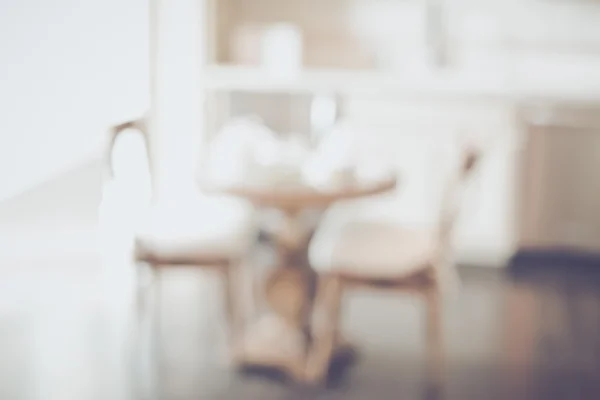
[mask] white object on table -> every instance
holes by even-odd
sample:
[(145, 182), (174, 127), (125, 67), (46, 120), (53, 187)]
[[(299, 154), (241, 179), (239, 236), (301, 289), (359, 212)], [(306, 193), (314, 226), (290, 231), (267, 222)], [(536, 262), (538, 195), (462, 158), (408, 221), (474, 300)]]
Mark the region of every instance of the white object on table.
[(303, 168), (303, 179), (310, 185), (317, 187), (332, 187), (351, 179), (354, 173), (355, 159), (356, 152), (354, 148), (355, 142), (352, 131), (347, 123), (339, 123), (331, 132), (325, 136)]
[(323, 139), (314, 153), (303, 168), (303, 177), (306, 183), (315, 187), (326, 187), (333, 188), (355, 183), (376, 181), (389, 178), (393, 173), (393, 169), (389, 163), (381, 157), (381, 150), (367, 132), (362, 132), (354, 127), (347, 121), (342, 121)]
[(238, 183), (251, 175), (251, 170), (260, 163), (265, 164), (272, 163), (278, 152), (276, 137), (272, 131), (255, 118), (243, 117), (233, 119), (224, 126), (210, 145), (207, 160), (207, 176), (210, 181), (225, 185)]
[(301, 175), (302, 167), (309, 155), (309, 148), (308, 143), (304, 135), (298, 134), (290, 134), (283, 138), (278, 138), (275, 143), (271, 156), (262, 160), (258, 159), (252, 175), (253, 183), (261, 183), (274, 185), (289, 184), (297, 184), (302, 183)]
[(315, 144), (322, 140), (324, 135), (335, 125), (338, 114), (338, 108), (335, 96), (331, 95), (318, 95), (313, 98), (311, 105), (310, 117), (311, 127), (311, 139), (314, 145)]

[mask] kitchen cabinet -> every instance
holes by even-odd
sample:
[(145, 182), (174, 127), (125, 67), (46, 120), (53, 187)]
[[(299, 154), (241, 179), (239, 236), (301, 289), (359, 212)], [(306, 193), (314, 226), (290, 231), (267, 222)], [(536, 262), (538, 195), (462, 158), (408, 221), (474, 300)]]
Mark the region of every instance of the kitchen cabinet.
[[(591, 4), (553, 4), (536, 0), (514, 2), (461, 0), (287, 0), (203, 0), (207, 20), (202, 32), (205, 40), (202, 75), (205, 98), (205, 139), (209, 139), (229, 118), (249, 114), (258, 114), (269, 127), (284, 134), (290, 132), (311, 133), (310, 112), (314, 96), (332, 96), (338, 100), (339, 116), (393, 144), (415, 180), (403, 182), (407, 218), (426, 217), (417, 203), (418, 181), (425, 181), (425, 173), (416, 156), (432, 137), (459, 132), (484, 135), (487, 145), (484, 160), (469, 192), (467, 212), (459, 226), (457, 240), (460, 261), (478, 265), (504, 265), (518, 247), (545, 247), (561, 246), (593, 249), (600, 236), (594, 213), (600, 191), (592, 174), (597, 165), (598, 137), (588, 125), (554, 127), (531, 124), (517, 127), (517, 107), (524, 98), (589, 100), (600, 99), (600, 57), (596, 56), (600, 40), (600, 6)], [(279, 73), (264, 63), (264, 33), (282, 24), (301, 35), (301, 55), (284, 57)], [(595, 113), (582, 107), (552, 107), (552, 114), (562, 113), (566, 120), (588, 121)], [(562, 24), (550, 23), (560, 16)], [(302, 64), (289, 69), (291, 61)], [(443, 64), (435, 63), (442, 54)]]
[[(437, 63), (445, 45), (439, 41), (444, 27), (435, 2), (420, 0), (397, 1), (393, 0), (291, 0), (284, 3), (277, 0), (258, 0), (250, 2), (241, 0), (207, 0), (206, 64), (203, 71), (203, 84), (206, 90), (207, 140), (231, 117), (256, 113), (271, 128), (283, 134), (290, 132), (311, 133), (310, 118), (311, 103), (315, 96), (335, 96), (338, 102), (339, 115), (356, 129), (366, 132), (389, 144), (403, 170), (402, 195), (397, 207), (407, 223), (427, 221), (431, 216), (423, 191), (428, 179), (424, 154), (430, 153), (432, 143), (459, 132), (483, 136), (489, 145), (477, 177), (469, 191), (467, 211), (461, 219), (457, 240), (460, 262), (479, 265), (503, 265), (513, 252), (514, 186), (514, 115), (506, 72), (481, 68), (459, 69)], [(298, 70), (282, 64), (277, 74), (264, 61), (264, 34), (281, 24), (295, 27), (301, 32), (302, 64)]]
[(520, 222), (519, 247), (524, 250), (565, 250), (594, 252), (600, 252), (600, 179), (597, 174), (600, 169), (600, 109), (592, 106), (581, 107), (566, 105), (547, 105), (524, 108), (522, 116), (525, 143), (521, 155), (521, 179), (519, 199), (519, 218)]

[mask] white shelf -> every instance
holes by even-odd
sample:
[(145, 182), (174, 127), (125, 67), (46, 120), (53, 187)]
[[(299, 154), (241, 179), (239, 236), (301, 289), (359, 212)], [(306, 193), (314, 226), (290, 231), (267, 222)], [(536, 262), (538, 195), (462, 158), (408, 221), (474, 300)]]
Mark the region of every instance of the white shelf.
[(205, 70), (205, 88), (212, 91), (270, 93), (277, 92), (298, 93), (334, 92), (342, 94), (395, 94), (458, 95), (496, 97), (506, 97), (512, 94), (508, 79), (490, 74), (484, 75), (471, 72), (458, 74), (440, 70), (436, 71), (403, 74), (372, 71), (360, 71), (328, 69), (306, 69), (292, 76), (276, 76), (258, 67), (212, 66)]
[[(232, 92), (303, 94), (320, 93), (337, 93), (343, 95), (390, 95), (423, 97), (459, 97), (465, 99), (515, 101), (530, 98), (600, 102), (600, 75), (581, 72), (577, 75), (560, 67), (549, 77), (540, 72), (540, 68), (525, 68), (513, 75), (471, 70), (464, 70), (460, 72), (437, 70), (399, 74), (375, 71), (356, 71), (340, 69), (306, 69), (292, 77), (277, 77), (258, 67), (212, 66), (205, 69), (205, 89), (209, 91)], [(544, 71), (552, 69), (552, 62), (545, 66)]]

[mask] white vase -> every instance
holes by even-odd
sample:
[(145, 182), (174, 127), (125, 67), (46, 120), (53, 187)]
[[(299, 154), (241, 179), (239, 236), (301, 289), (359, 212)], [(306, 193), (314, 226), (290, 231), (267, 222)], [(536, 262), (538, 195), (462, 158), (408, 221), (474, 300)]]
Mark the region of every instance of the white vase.
[(284, 23), (279, 23), (266, 27), (263, 33), (261, 43), (261, 65), (271, 74), (278, 77), (291, 77), (299, 73), (302, 67), (303, 48), (302, 39), (302, 34), (299, 28), (292, 24)]

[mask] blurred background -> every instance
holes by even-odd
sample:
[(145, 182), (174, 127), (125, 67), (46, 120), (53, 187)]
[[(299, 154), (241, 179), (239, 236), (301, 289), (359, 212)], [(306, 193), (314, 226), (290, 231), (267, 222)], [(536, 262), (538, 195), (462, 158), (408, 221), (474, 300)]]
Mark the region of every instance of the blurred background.
[[(0, 3), (0, 259), (0, 399), (101, 399), (374, 398), (529, 399), (596, 399), (600, 394), (600, 181), (595, 174), (600, 162), (600, 3), (594, 0), (136, 0), (121, 1), (9, 0)], [(136, 301), (141, 279), (135, 264), (156, 265), (140, 255), (135, 233), (156, 201), (170, 215), (157, 237), (184, 224), (203, 226), (202, 238), (216, 238), (227, 220), (234, 228), (245, 227), (244, 268), (271, 272), (280, 235), (271, 228), (291, 219), (290, 207), (239, 190), (215, 201), (222, 205), (232, 197), (252, 205), (252, 225), (213, 212), (186, 213), (202, 202), (204, 175), (229, 182), (262, 182), (260, 190), (270, 194), (287, 185), (311, 187), (311, 196), (323, 196), (324, 187), (341, 200), (294, 200), (293, 231), (305, 245), (296, 247), (308, 258), (294, 261), (310, 270), (316, 262), (311, 255), (339, 234), (337, 224), (359, 214), (343, 202), (347, 173), (364, 176), (388, 168), (396, 177), (390, 212), (379, 215), (415, 229), (430, 226), (435, 218), (437, 148), (458, 139), (478, 150), (479, 160), (462, 198), (463, 210), (452, 233), (452, 253), (462, 284), (456, 295), (444, 302), (446, 377), (444, 391), (433, 390), (424, 370), (425, 356), (420, 299), (377, 292), (349, 294), (343, 327), (358, 344), (359, 358), (331, 384), (308, 388), (262, 375), (240, 373), (225, 362), (226, 328), (219, 277), (205, 270), (174, 267), (160, 277), (160, 294), (152, 309), (162, 311), (156, 324), (141, 323)], [(145, 118), (141, 137), (137, 124), (123, 127), (133, 134), (113, 150), (114, 126)], [(368, 182), (351, 178), (357, 193)], [(222, 246), (209, 240), (194, 250)], [(264, 181), (277, 182), (265, 190)]]

